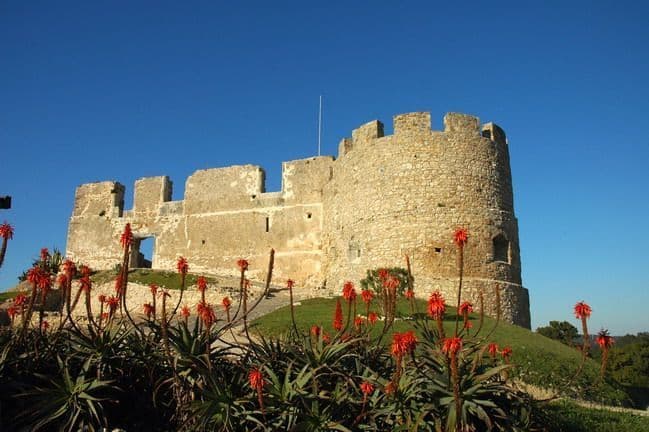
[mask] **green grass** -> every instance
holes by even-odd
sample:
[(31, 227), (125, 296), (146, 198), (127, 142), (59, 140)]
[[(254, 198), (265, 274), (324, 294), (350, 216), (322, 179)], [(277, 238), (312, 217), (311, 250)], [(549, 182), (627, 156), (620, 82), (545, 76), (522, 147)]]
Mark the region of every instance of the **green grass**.
[(0, 303), (13, 298), (17, 296), (20, 293), (17, 291), (8, 291), (6, 292), (0, 292)]
[[(613, 381), (598, 383), (599, 363), (587, 358), (582, 372), (577, 379), (572, 380), (581, 360), (581, 355), (577, 350), (526, 329), (505, 323), (501, 321), (486, 342), (497, 342), (501, 346), (510, 346), (513, 350), (512, 362), (516, 365), (514, 375), (529, 384), (557, 391), (564, 395), (582, 398), (612, 405), (629, 405), (629, 398), (621, 386)], [(317, 298), (302, 301), (295, 309), (296, 322), (301, 330), (308, 331), (313, 324), (320, 325), (328, 332), (332, 334), (332, 322), (336, 299)], [(278, 335), (287, 332), (291, 325), (289, 307), (284, 307), (253, 321), (251, 328), (264, 335)], [(455, 308), (448, 308), (445, 323), (446, 333), (452, 333), (455, 325)], [(397, 314), (408, 318), (410, 314), (407, 302), (401, 298), (397, 306)], [(407, 320), (397, 320), (391, 333), (411, 328), (412, 322)], [(496, 323), (494, 319), (486, 317), (481, 335), (485, 335), (493, 329)], [(425, 301), (417, 301), (419, 311), (425, 311)], [(478, 325), (478, 316), (473, 313), (472, 318), (475, 331)], [(359, 302), (358, 313), (365, 314), (364, 304)], [(378, 334), (383, 325), (379, 321), (373, 333)], [(343, 301), (344, 316), (347, 312)], [(389, 342), (389, 337), (384, 339), (384, 343)]]
[(551, 431), (562, 432), (608, 432), (613, 431), (636, 432), (644, 432), (649, 431), (649, 417), (641, 416), (625, 412), (616, 412), (599, 409), (581, 407), (573, 402), (565, 401), (560, 401), (549, 405), (544, 410), (544, 416), (543, 421)]
[[(134, 269), (129, 271), (129, 282), (146, 285), (155, 284), (161, 287), (172, 289), (180, 289), (180, 275), (176, 272), (145, 269)], [(108, 270), (95, 273), (92, 277), (93, 283), (105, 283), (110, 281), (114, 281), (117, 275), (115, 271)], [(188, 273), (186, 277), (186, 288), (196, 284), (196, 280), (200, 275)], [(205, 276), (209, 284), (217, 281), (214, 278)]]

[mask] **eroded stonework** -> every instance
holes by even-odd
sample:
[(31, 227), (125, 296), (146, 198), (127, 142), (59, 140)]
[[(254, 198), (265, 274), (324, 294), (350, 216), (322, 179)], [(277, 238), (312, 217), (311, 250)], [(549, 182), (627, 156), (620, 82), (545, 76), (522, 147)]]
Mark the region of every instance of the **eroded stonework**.
[[(132, 265), (149, 265), (155, 269), (174, 269), (178, 255), (188, 258), (192, 271), (234, 276), (238, 258), (249, 259), (251, 277), (265, 278), (269, 249), (275, 248), (275, 277), (295, 279), (296, 285), (317, 295), (337, 293), (345, 280), (360, 280), (369, 268), (405, 266), (404, 256), (409, 254), (418, 295), (424, 298), (437, 288), (451, 301), (457, 290), (457, 258), (451, 235), (457, 227), (467, 227), (470, 237), (466, 247), (463, 295), (477, 304), (479, 292), (483, 293), (488, 314), (496, 314), (495, 287), (500, 288), (503, 319), (530, 328), (528, 291), (522, 286), (517, 222), (514, 212), (508, 145), (502, 128), (490, 123), (480, 126), (477, 117), (453, 113), (445, 115), (443, 132), (431, 130), (430, 113), (412, 113), (394, 116), (394, 135), (384, 136), (382, 123), (375, 121), (362, 125), (340, 143), (338, 160), (327, 155), (282, 163), (282, 189), (278, 192), (265, 192), (265, 174), (260, 166), (246, 165), (197, 171), (187, 179), (183, 201), (171, 201), (172, 184), (168, 177), (143, 178), (135, 182), (133, 210), (123, 211), (124, 186), (114, 181), (86, 184), (78, 187), (68, 233), (67, 256), (97, 269), (113, 268), (120, 261), (121, 251), (117, 238), (129, 221), (136, 237)], [(144, 263), (138, 251), (138, 239), (154, 237), (152, 263)]]

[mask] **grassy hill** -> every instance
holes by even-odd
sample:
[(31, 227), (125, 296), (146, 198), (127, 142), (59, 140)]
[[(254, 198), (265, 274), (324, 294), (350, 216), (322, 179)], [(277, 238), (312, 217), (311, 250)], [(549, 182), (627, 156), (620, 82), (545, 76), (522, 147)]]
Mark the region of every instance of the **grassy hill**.
[[(513, 350), (512, 362), (516, 365), (514, 375), (524, 382), (565, 396), (582, 398), (610, 405), (626, 405), (630, 402), (628, 396), (620, 385), (610, 380), (598, 381), (600, 364), (588, 358), (581, 374), (573, 380), (581, 360), (581, 353), (575, 349), (526, 329), (502, 322), (497, 323), (494, 319), (486, 317), (480, 336), (488, 336), (487, 342), (495, 342), (501, 346), (510, 346)], [(328, 332), (333, 333), (332, 322), (336, 300), (323, 298), (303, 300), (295, 309), (296, 320), (299, 328), (306, 332), (314, 324), (322, 326)], [(265, 335), (277, 335), (287, 331), (290, 326), (290, 311), (287, 306), (253, 321), (251, 329)], [(395, 321), (394, 331), (403, 331), (412, 327), (409, 308), (405, 300), (401, 299), (397, 305), (398, 313), (403, 319)], [(445, 320), (446, 332), (453, 332), (455, 323), (455, 308), (448, 308)], [(417, 307), (421, 317), (426, 305), (425, 301), (417, 301)], [(471, 314), (475, 331), (478, 326), (478, 314)], [(378, 335), (383, 325), (377, 322), (374, 332)], [(358, 312), (364, 314), (366, 309), (361, 302)], [(388, 337), (384, 342), (390, 342)]]

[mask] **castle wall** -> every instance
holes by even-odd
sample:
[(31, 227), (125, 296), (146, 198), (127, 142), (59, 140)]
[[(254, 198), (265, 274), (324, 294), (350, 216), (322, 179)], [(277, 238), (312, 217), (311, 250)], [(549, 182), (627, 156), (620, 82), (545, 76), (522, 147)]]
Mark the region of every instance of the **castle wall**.
[(443, 130), (432, 130), (430, 113), (412, 113), (394, 116), (393, 134), (385, 137), (383, 125), (376, 120), (361, 126), (339, 144), (339, 158), (317, 157), (287, 162), (282, 165), (282, 191), (265, 192), (265, 173), (259, 166), (245, 165), (196, 171), (186, 181), (184, 200), (171, 202), (172, 182), (165, 176), (140, 179), (135, 184), (133, 209), (123, 212), (124, 187), (114, 181), (82, 185), (77, 189), (73, 214), (69, 225), (67, 255), (98, 269), (112, 268), (122, 259), (118, 239), (126, 223), (130, 222), (136, 238), (154, 237), (152, 268), (173, 270), (179, 255), (188, 258), (191, 271), (228, 274), (237, 274), (236, 261), (241, 257), (250, 261), (250, 277), (265, 278), (269, 249), (275, 248), (275, 280), (295, 279), (298, 287), (309, 288), (325, 286), (330, 293), (338, 292), (344, 281), (363, 279), (368, 268), (405, 266), (405, 254), (410, 255), (418, 296), (426, 297), (437, 288), (452, 302), (457, 288), (457, 252), (451, 234), (459, 227), (467, 228), (470, 235), (465, 254), (464, 297), (476, 303), (480, 292), (484, 294), (488, 314), (496, 314), (495, 286), (500, 287), (503, 316), (507, 321), (530, 327), (528, 291), (522, 287), (517, 222), (514, 212), (508, 146), (504, 131), (490, 122), (481, 127), (476, 117), (452, 113), (445, 116)]
[[(319, 157), (283, 163), (282, 191), (265, 193), (265, 175), (261, 167), (249, 165), (220, 168), (197, 171), (187, 179), (184, 200), (170, 202), (172, 185), (167, 177), (153, 177), (140, 179), (135, 182), (133, 210), (123, 212), (115, 206), (116, 199), (123, 203), (124, 188), (116, 182), (95, 183), (80, 186), (77, 190), (68, 236), (67, 255), (97, 269), (113, 268), (122, 258), (118, 239), (126, 223), (131, 223), (135, 239), (154, 237), (152, 267), (159, 269), (174, 269), (178, 257), (183, 256), (189, 260), (191, 271), (231, 274), (237, 274), (236, 261), (241, 258), (249, 259), (251, 277), (265, 277), (270, 249), (275, 248), (276, 277), (281, 278), (293, 278), (300, 286), (321, 286), (322, 187), (330, 179), (333, 157)], [(117, 198), (110, 192), (117, 184), (122, 194)]]

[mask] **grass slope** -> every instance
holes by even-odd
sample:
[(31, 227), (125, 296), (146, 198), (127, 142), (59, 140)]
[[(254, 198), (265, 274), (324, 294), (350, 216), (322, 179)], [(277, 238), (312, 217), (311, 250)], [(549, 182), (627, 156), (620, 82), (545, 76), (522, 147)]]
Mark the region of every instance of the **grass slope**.
[[(497, 326), (494, 319), (485, 317), (483, 329), (480, 335), (485, 336), (493, 330), (486, 342), (495, 342), (501, 346), (510, 346), (513, 350), (512, 362), (516, 365), (514, 374), (526, 383), (555, 391), (565, 396), (578, 397), (610, 405), (624, 405), (629, 403), (628, 396), (620, 386), (613, 381), (598, 382), (600, 365), (593, 360), (587, 359), (582, 372), (577, 379), (572, 380), (581, 360), (581, 354), (575, 349), (520, 327), (501, 322)], [(336, 299), (317, 298), (302, 301), (295, 309), (296, 322), (300, 329), (307, 332), (312, 325), (321, 325), (328, 333), (333, 333), (332, 322)], [(284, 307), (253, 321), (251, 329), (264, 335), (277, 335), (287, 332), (290, 326), (290, 308)], [(455, 308), (448, 308), (445, 323), (447, 333), (453, 332), (455, 324)], [(398, 303), (398, 316), (405, 318), (410, 317), (409, 305), (402, 298)], [(411, 327), (411, 323), (406, 319), (396, 321), (392, 332), (405, 330)], [(425, 311), (426, 303), (418, 300), (417, 307), (420, 312)], [(359, 301), (358, 313), (365, 315), (365, 305)], [(478, 315), (472, 314), (474, 330), (478, 328)], [(374, 332), (378, 335), (383, 325), (377, 322)], [(347, 312), (342, 301), (345, 316)], [(383, 342), (389, 342), (389, 335)]]

